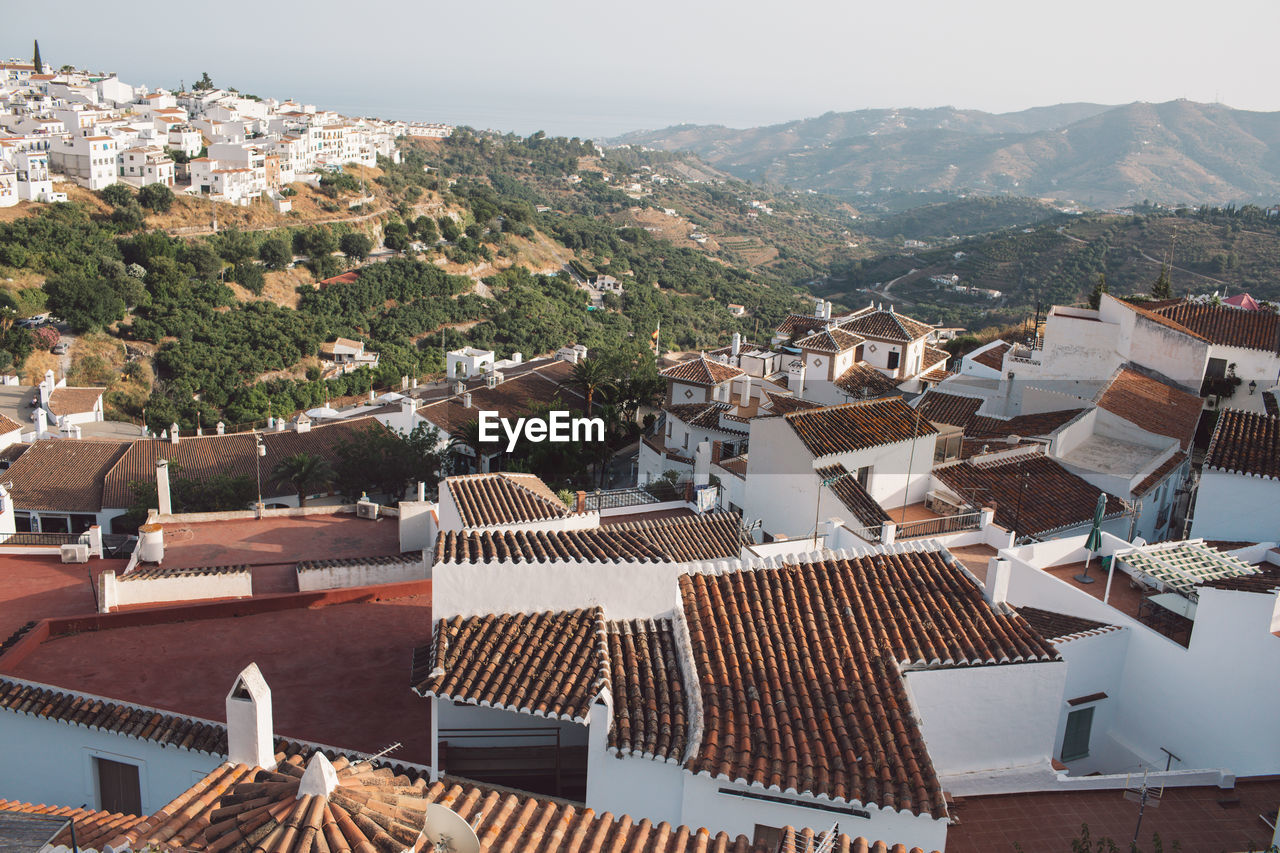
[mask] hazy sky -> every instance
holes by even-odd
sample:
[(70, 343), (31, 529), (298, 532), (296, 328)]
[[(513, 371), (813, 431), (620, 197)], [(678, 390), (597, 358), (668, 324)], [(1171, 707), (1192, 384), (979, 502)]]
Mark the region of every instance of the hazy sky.
[(628, 3), (563, 0), (422, 0), (411, 2), (330, 0), (197, 3), (59, 0), (57, 4), (5, 1), (0, 32), (0, 55), (30, 58), (32, 38), (39, 38), (44, 60), (115, 71), (127, 82), (172, 87), (208, 71), (215, 83), (262, 95), (289, 97), (354, 114), (443, 121), (504, 130), (599, 136), (684, 122), (748, 126), (865, 107), (950, 106), (1004, 111), (1068, 101), (1116, 103), (1187, 98), (1261, 110), (1280, 110), (1280, 88), (1274, 80), (1274, 36), (1280, 29), (1280, 4), (1272, 0), (1142, 0), (874, 2), (652, 0)]

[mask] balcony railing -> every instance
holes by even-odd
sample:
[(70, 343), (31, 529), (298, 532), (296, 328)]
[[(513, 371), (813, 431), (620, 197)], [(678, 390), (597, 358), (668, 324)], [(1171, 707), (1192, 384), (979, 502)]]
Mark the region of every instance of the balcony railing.
[(59, 547), (65, 544), (75, 544), (85, 540), (85, 535), (81, 534), (33, 532), (18, 532), (6, 536), (0, 543), (5, 546), (46, 546)]
[(919, 538), (936, 536), (980, 528), (981, 512), (971, 512), (901, 523), (897, 527), (895, 539)]

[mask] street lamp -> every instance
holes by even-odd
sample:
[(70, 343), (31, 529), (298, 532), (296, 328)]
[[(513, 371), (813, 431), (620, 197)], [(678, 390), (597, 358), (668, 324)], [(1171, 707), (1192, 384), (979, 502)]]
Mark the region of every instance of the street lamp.
[(260, 461), (266, 454), (266, 449), (261, 436), (256, 430), (253, 434), (255, 442), (255, 471), (257, 486), (257, 516), (260, 520), (263, 516), (263, 503), (262, 499)]

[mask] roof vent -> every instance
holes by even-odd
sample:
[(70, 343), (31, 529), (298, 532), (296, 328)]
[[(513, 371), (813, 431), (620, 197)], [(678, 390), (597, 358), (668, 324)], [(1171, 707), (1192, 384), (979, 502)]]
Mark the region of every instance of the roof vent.
[(306, 796), (311, 796), (327, 799), (330, 793), (337, 788), (338, 784), (337, 774), (332, 764), (323, 752), (317, 751), (311, 756), (299, 785), (296, 799), (301, 799)]

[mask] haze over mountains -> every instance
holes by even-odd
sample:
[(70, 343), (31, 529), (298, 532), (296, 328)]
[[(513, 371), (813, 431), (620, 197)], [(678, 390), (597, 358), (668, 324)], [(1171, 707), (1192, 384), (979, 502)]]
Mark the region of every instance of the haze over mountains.
[(613, 141), (696, 153), (711, 164), (741, 178), (817, 190), (843, 196), (891, 191), (961, 191), (1051, 198), (1098, 207), (1122, 205), (1148, 200), (1170, 204), (1272, 203), (1280, 199), (1280, 112), (1251, 112), (1220, 105), (1180, 100), (1157, 104), (1139, 102), (1117, 106), (1072, 103), (1002, 114), (950, 108), (860, 110), (748, 129), (686, 125), (628, 134)]

